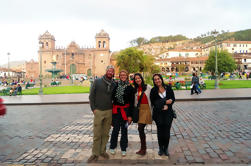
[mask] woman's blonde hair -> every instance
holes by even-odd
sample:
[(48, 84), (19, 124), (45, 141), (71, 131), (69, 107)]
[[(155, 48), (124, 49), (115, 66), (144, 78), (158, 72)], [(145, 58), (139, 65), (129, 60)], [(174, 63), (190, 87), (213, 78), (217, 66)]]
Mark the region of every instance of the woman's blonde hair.
[(123, 72), (126, 73), (127, 77), (127, 79), (129, 79), (129, 75), (127, 71), (126, 70), (122, 70), (119, 72), (119, 76), (120, 78), (120, 74)]

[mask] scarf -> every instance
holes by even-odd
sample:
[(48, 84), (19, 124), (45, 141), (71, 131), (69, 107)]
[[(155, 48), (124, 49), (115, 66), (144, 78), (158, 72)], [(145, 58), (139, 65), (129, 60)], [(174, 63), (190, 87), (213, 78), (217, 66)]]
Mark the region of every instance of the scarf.
[(107, 93), (110, 93), (111, 91), (112, 78), (111, 80), (109, 79), (104, 75), (102, 78), (102, 79), (107, 85)]
[(124, 97), (123, 97), (125, 89), (128, 85), (130, 83), (128, 81), (124, 81), (124, 82), (120, 80), (118, 82), (118, 88), (117, 86), (115, 97), (119, 103), (124, 104), (125, 104), (124, 101)]

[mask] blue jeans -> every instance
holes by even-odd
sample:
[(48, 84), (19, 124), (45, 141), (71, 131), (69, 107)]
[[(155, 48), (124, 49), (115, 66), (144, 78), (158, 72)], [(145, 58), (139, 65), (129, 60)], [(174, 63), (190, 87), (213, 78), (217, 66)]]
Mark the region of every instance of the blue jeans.
[(201, 91), (199, 87), (199, 84), (195, 84), (195, 88), (198, 93), (201, 93)]

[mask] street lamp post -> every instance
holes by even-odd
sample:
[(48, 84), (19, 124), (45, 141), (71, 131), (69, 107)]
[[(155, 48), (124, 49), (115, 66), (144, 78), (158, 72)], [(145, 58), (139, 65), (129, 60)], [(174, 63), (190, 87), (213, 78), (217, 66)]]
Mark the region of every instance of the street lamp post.
[(64, 65), (65, 71), (65, 77), (66, 75), (66, 47), (65, 50), (65, 54), (64, 59), (65, 67)]
[(10, 64), (9, 59), (10, 53), (9, 52), (7, 53), (8, 59), (8, 84), (10, 84)]
[(73, 68), (73, 64), (71, 64), (70, 67), (71, 80), (71, 84), (73, 85), (73, 70), (72, 72)]
[(216, 75), (215, 82), (215, 89), (218, 89), (219, 88), (218, 83), (219, 82), (218, 79), (218, 68), (217, 61), (218, 63), (217, 58), (217, 36), (219, 32), (215, 30), (210, 33), (215, 37), (215, 77)]
[(42, 81), (42, 50), (41, 50), (43, 43), (41, 42), (39, 43), (39, 47), (40, 51), (39, 49), (40, 63), (40, 75), (39, 76), (40, 80), (40, 84), (39, 95), (42, 95), (43, 94)]

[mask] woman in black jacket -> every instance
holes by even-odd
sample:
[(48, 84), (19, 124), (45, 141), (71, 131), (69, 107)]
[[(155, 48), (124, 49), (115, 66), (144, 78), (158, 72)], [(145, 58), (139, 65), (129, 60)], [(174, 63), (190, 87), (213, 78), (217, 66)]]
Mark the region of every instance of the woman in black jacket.
[(132, 113), (131, 111), (133, 107), (133, 95), (134, 95), (133, 91), (133, 87), (129, 84), (128, 79), (128, 75), (127, 71), (123, 70), (119, 72), (119, 76), (120, 80), (117, 83), (112, 95), (113, 102), (112, 119), (113, 128), (110, 143), (110, 153), (114, 155), (115, 153), (115, 149), (117, 146), (119, 132), (121, 129), (121, 135), (120, 144), (121, 152), (122, 156), (126, 156), (126, 149), (128, 145), (128, 133), (127, 128), (130, 123), (131, 123), (132, 119)]
[(151, 102), (153, 106), (153, 119), (155, 122), (157, 126), (157, 134), (159, 147), (159, 151), (158, 154), (161, 155), (166, 154), (164, 155), (169, 156), (168, 149), (170, 134), (171, 127), (174, 115), (174, 113), (172, 109), (172, 106), (175, 100), (174, 92), (173, 91), (168, 85), (164, 84), (163, 77), (159, 74), (154, 74), (153, 76), (153, 80), (154, 86), (151, 91), (150, 96)]

